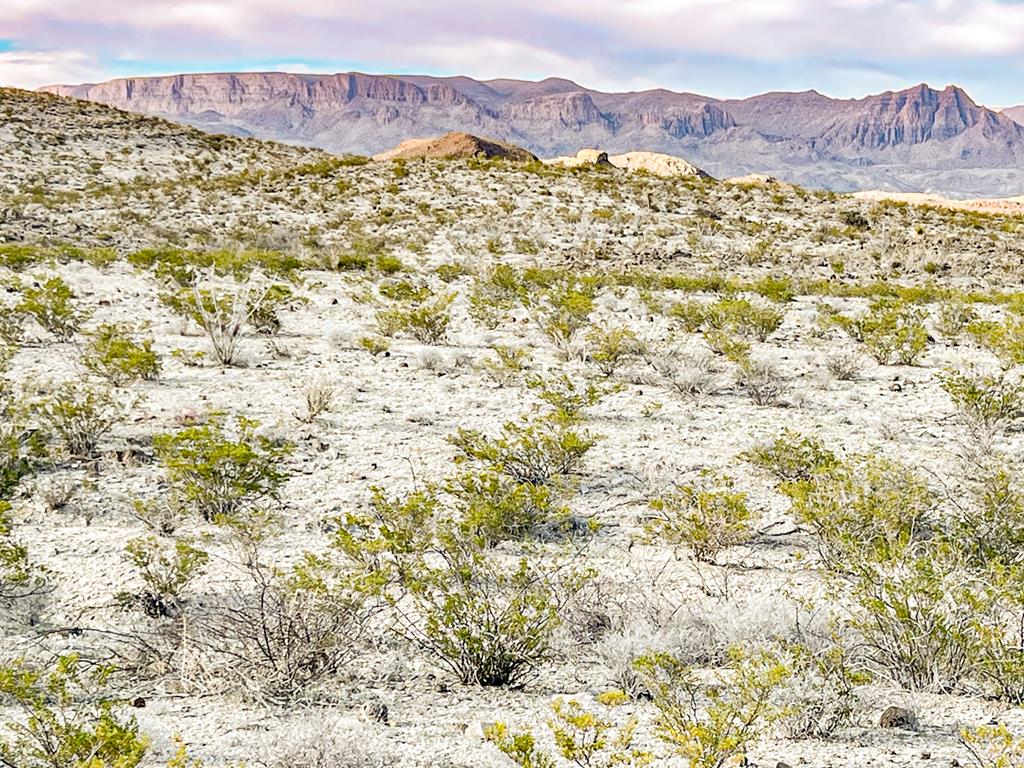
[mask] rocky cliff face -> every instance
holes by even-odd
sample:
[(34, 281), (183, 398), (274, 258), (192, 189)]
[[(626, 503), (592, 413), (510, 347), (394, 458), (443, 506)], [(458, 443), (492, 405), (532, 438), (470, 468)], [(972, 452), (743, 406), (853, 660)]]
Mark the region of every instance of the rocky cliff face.
[(723, 100), (663, 90), (619, 94), (591, 91), (563, 78), (529, 82), (511, 80), (477, 81), (465, 77), (385, 76), (350, 73), (320, 76), (278, 73), (242, 73), (123, 79), (95, 85), (50, 87), (49, 92), (96, 101), (132, 111), (160, 115), (211, 130), (315, 145), (334, 151), (374, 154), (411, 137), (462, 131), (514, 142), (541, 156), (574, 154), (580, 147), (597, 146), (612, 152), (648, 150), (685, 156), (719, 177), (766, 172), (792, 181), (842, 190), (874, 188), (970, 195), (1003, 195), (1024, 193), (1024, 128), (1012, 118), (1024, 120), (1024, 107), (999, 113), (979, 106), (960, 88), (932, 89), (926, 85), (852, 100), (835, 100), (815, 92), (766, 94), (742, 100)]

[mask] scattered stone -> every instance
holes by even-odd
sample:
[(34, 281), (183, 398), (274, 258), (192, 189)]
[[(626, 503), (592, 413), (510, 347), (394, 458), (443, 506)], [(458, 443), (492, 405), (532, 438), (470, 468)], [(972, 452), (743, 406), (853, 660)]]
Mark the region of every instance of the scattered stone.
[(913, 731), (918, 729), (918, 721), (914, 712), (908, 709), (894, 706), (890, 706), (881, 715), (879, 722), (880, 728), (909, 730)]

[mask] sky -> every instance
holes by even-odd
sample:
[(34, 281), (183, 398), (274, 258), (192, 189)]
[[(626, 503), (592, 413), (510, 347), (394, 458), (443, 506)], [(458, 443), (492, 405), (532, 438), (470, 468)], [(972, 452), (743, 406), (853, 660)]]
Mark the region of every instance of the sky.
[(621, 91), (659, 87), (725, 98), (741, 97), (772, 90), (816, 90), (836, 97), (851, 98), (926, 82), (932, 86), (961, 85), (979, 102), (994, 108), (1024, 103), (1024, 0), (506, 0), (502, 3), (465, 0), (362, 0), (59, 0), (0, 0), (0, 84), (31, 88), (46, 84), (96, 82), (117, 77), (216, 71), (366, 72), (403, 74), (464, 75), (481, 79), (567, 77), (593, 89)]

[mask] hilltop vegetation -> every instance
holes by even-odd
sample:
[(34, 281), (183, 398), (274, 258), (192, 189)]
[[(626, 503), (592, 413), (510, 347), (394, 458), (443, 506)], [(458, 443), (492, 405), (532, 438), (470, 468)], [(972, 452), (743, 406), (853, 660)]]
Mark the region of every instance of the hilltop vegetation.
[(1019, 425), (1024, 417), (1021, 218), (870, 202), (786, 186), (480, 160), (379, 162), (203, 133), (82, 103), (4, 90), (0, 268), (0, 410), (0, 703), (0, 764), (27, 768), (209, 767), (683, 765), (919, 765), (925, 753), (938, 764), (1019, 765), (1024, 729), (1020, 583), (1024, 526)]

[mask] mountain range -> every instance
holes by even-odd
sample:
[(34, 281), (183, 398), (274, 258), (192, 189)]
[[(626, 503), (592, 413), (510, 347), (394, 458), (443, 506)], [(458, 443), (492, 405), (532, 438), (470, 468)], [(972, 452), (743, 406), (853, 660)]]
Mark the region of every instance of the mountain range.
[(377, 154), (407, 139), (460, 131), (515, 143), (542, 157), (573, 154), (580, 148), (595, 147), (612, 152), (647, 150), (682, 156), (718, 178), (759, 173), (814, 187), (845, 191), (864, 189), (936, 193), (960, 198), (1024, 194), (1024, 124), (1024, 106), (998, 112), (976, 104), (965, 91), (952, 85), (940, 91), (925, 85), (856, 99), (836, 100), (814, 91), (768, 93), (744, 99), (726, 100), (662, 89), (612, 94), (586, 88), (566, 79), (551, 78), (537, 82), (506, 79), (480, 81), (465, 77), (397, 76), (354, 73), (314, 75), (271, 72), (198, 74), (119, 79), (97, 84), (49, 86), (41, 90), (183, 122), (205, 130), (320, 147), (333, 152)]

